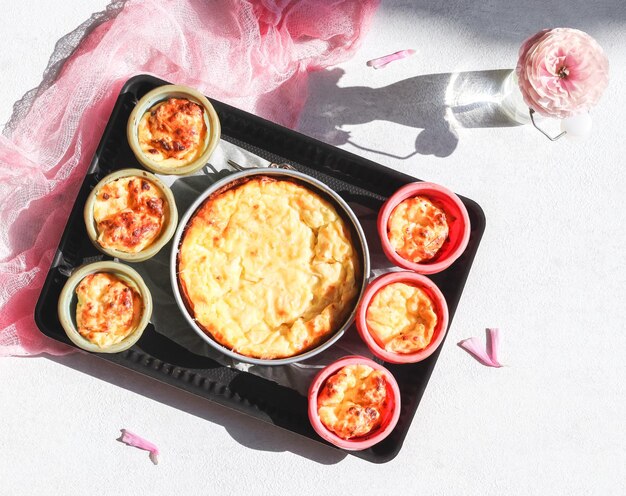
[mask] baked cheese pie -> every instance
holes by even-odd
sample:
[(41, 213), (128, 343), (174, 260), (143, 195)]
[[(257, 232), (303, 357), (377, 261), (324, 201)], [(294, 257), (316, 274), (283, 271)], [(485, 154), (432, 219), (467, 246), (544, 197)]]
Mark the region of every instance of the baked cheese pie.
[(178, 259), (179, 285), (187, 306), (200, 327), (224, 346), (242, 355), (264, 359), (292, 357), (314, 347), (341, 327), (352, 309), (358, 294), (359, 264), (348, 227), (331, 204), (309, 189), (292, 181), (262, 176), (254, 178), (209, 198), (192, 217), (182, 239)]

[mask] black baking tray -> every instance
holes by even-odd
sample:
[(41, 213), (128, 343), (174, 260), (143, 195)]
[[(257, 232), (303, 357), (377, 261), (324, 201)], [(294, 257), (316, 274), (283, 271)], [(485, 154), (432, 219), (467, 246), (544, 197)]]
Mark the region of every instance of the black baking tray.
[[(127, 351), (116, 354), (92, 354), (101, 358), (259, 419), (289, 430), (318, 442), (326, 444), (311, 428), (307, 414), (307, 399), (296, 391), (255, 375), (224, 366), (207, 357), (194, 354), (154, 330), (151, 323), (137, 344)], [(297, 169), (319, 179), (334, 189), (348, 202), (358, 202), (377, 211), (387, 197), (403, 185), (416, 179), (210, 98), (220, 118), (223, 139), (276, 163), (288, 162)], [(88, 238), (83, 219), (83, 208), (90, 191), (104, 176), (118, 169), (130, 167), (140, 167), (126, 140), (126, 123), (135, 104), (145, 93), (167, 82), (150, 75), (138, 75), (128, 80), (121, 90), (99, 145), (79, 192), (36, 306), (35, 319), (40, 330), (49, 337), (72, 346), (61, 326), (57, 314), (58, 297), (71, 269), (90, 259), (111, 259), (96, 250)], [(402, 408), (398, 424), (389, 437), (367, 450), (349, 453), (372, 462), (382, 463), (394, 458), (401, 448), (443, 345), (432, 356), (417, 364), (397, 365), (385, 364), (394, 375), (400, 387)], [(430, 277), (442, 291), (448, 304), (451, 323), (485, 227), (485, 216), (479, 205), (470, 199), (461, 197), (469, 213), (471, 228), (469, 243), (463, 255), (448, 269)]]

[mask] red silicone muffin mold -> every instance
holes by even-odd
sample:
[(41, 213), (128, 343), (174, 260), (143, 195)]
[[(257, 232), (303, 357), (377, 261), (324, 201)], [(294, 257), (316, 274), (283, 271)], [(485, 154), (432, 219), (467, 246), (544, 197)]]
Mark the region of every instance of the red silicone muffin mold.
[[(398, 384), (392, 374), (383, 366), (367, 358), (360, 356), (346, 356), (332, 363), (320, 371), (314, 379), (309, 388), (308, 397), (308, 413), (309, 419), (314, 429), (322, 438), (340, 448), (352, 451), (364, 450), (385, 439), (394, 429), (399, 419), (401, 402)], [(364, 436), (351, 439), (343, 439), (327, 428), (322, 422), (318, 413), (318, 394), (328, 378), (345, 366), (358, 364), (368, 366), (375, 370), (381, 371), (385, 375), (387, 386), (387, 394), (390, 400), (380, 427)]]
[[(431, 280), (424, 276), (413, 272), (402, 271), (388, 273), (372, 281), (366, 289), (357, 310), (356, 323), (359, 334), (372, 353), (387, 362), (401, 364), (419, 362), (430, 356), (439, 346), (443, 340), (447, 331), (449, 316), (447, 304), (445, 298), (439, 289)], [(413, 353), (399, 353), (388, 351), (375, 339), (367, 325), (367, 310), (372, 299), (376, 293), (386, 286), (397, 282), (403, 282), (420, 288), (429, 296), (433, 303), (434, 310), (438, 317), (431, 341), (426, 348)]]
[[(379, 212), (377, 226), (383, 250), (388, 259), (397, 266), (423, 274), (432, 274), (443, 271), (459, 258), (467, 246), (470, 234), (470, 222), (467, 210), (458, 196), (446, 188), (437, 184), (425, 182), (414, 182), (406, 185), (394, 193), (384, 204)], [(445, 210), (449, 228), (449, 235), (447, 240), (433, 259), (416, 263), (406, 259), (399, 255), (389, 241), (388, 230), (388, 224), (389, 218), (395, 207), (405, 200), (417, 196), (424, 196), (435, 203)]]

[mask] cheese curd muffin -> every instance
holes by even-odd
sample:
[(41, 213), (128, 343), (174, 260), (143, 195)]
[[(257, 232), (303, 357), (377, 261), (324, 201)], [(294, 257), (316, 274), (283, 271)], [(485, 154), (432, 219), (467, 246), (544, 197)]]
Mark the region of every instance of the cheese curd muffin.
[(144, 94), (136, 104), (127, 121), (126, 132), (129, 145), (138, 162), (152, 172), (169, 175), (187, 175), (198, 171), (208, 163), (220, 140), (221, 127), (218, 115), (210, 101), (198, 91), (190, 87), (178, 85), (161, 85)]
[(76, 288), (77, 299), (76, 316), (77, 332), (92, 343), (100, 347), (105, 348), (120, 342), (138, 328), (143, 312), (143, 303), (140, 295), (135, 288), (121, 278), (111, 273), (100, 272), (91, 274), (83, 278)]
[(169, 207), (164, 194), (159, 188), (148, 179), (136, 176), (118, 178), (106, 184), (97, 192), (93, 206), (93, 218), (96, 224), (97, 243), (105, 249), (113, 249), (128, 253), (137, 253), (149, 246), (158, 238), (161, 233)]
[(207, 123), (204, 108), (199, 104), (184, 98), (169, 98), (151, 107), (141, 118), (137, 128), (137, 136), (140, 148), (145, 155), (162, 166), (175, 168), (184, 166), (192, 162), (202, 155), (206, 147), (207, 129)]
[(193, 215), (182, 238), (178, 255), (179, 287), (188, 310), (200, 327), (222, 345), (239, 354), (254, 358), (271, 359), (291, 357), (314, 347), (341, 327), (351, 311), (358, 295), (359, 264), (348, 227), (331, 204), (309, 189), (290, 180), (275, 179), (269, 176), (256, 177), (210, 197)]
[(401, 410), (401, 393), (397, 382), (392, 373), (380, 364), (362, 356), (346, 356), (328, 365), (316, 374), (308, 388), (308, 404), (307, 409), (309, 420), (316, 433), (323, 439), (340, 448), (352, 451), (364, 450), (382, 441), (392, 433), (398, 422)]
[(417, 196), (404, 200), (395, 207), (388, 220), (388, 237), (392, 246), (399, 255), (405, 259), (416, 263), (433, 259), (442, 247), (449, 234), (449, 228), (445, 211), (436, 205), (426, 197)]
[(379, 370), (375, 370), (366, 365), (356, 364), (345, 366), (328, 378), (319, 392), (317, 399), (317, 405), (319, 417), (323, 425), (342, 439), (349, 439), (366, 435), (378, 429), (382, 423), (388, 403), (387, 394), (387, 382), (384, 374)]
[(431, 298), (421, 289), (413, 285), (402, 282), (397, 282), (385, 286), (374, 295), (367, 309), (366, 318), (367, 325), (372, 335), (386, 351), (397, 353), (413, 353), (427, 347), (431, 342), (438, 318)]

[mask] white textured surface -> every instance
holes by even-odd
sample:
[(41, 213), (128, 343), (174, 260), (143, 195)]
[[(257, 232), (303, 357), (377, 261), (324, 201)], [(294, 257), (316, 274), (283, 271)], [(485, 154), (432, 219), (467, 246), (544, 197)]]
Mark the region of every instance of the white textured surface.
[[(439, 1), (385, 1), (358, 56), (335, 71), (315, 75), (301, 129), (398, 170), (443, 184), (479, 202), (486, 212), (488, 227), (443, 351), (400, 455), (386, 465), (373, 465), (215, 405), (87, 356), (0, 360), (0, 494), (461, 494), (465, 495), (592, 494), (626, 494), (626, 305), (623, 298), (626, 287), (626, 223), (623, 113), (626, 106), (626, 8), (622, 0), (539, 2), (477, 2), (462, 0), (435, 7)], [(486, 127), (460, 110), (453, 111), (468, 127), (445, 131), (447, 73), (512, 68), (522, 39), (542, 27), (573, 26), (591, 33), (607, 51), (612, 70), (610, 87), (593, 115), (593, 134), (584, 142), (550, 142), (530, 127)], [(0, 123), (8, 120), (13, 101), (37, 84), (56, 40), (107, 4), (104, 0), (59, 3), (40, 0), (6, 4), (0, 22), (4, 45), (0, 57)], [(484, 336), (485, 326), (501, 326), (505, 369), (482, 368), (454, 344), (469, 335)], [(121, 427), (133, 430), (160, 445), (162, 464), (153, 467), (145, 453), (115, 442)], [(367, 59), (405, 48), (416, 48), (417, 55), (376, 72), (364, 64)], [(344, 141), (349, 132), (350, 141), (379, 152), (365, 152)], [(334, 80), (339, 70), (346, 72), (336, 85)]]

